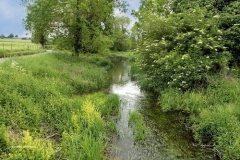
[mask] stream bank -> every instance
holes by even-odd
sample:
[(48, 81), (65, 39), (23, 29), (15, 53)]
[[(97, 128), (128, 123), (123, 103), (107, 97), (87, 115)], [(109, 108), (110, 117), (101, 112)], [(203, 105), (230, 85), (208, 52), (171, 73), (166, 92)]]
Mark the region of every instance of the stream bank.
[[(185, 118), (184, 115), (179, 112), (170, 112), (166, 113), (161, 110), (154, 95), (142, 91), (135, 81), (131, 81), (130, 70), (131, 69), (126, 59), (120, 58), (113, 64), (115, 64), (114, 68), (109, 72), (112, 76), (112, 83), (109, 92), (118, 95), (121, 102), (120, 107), (120, 114), (121, 116), (117, 122), (118, 135), (113, 139), (111, 152), (109, 158), (110, 159), (128, 160), (149, 159), (157, 160), (162, 159), (215, 159), (211, 148), (200, 147), (194, 143), (192, 135), (181, 122)], [(144, 116), (144, 122), (147, 127), (147, 137), (145, 141), (139, 141), (135, 142), (131, 127), (129, 125), (129, 112), (133, 111), (138, 111)]]

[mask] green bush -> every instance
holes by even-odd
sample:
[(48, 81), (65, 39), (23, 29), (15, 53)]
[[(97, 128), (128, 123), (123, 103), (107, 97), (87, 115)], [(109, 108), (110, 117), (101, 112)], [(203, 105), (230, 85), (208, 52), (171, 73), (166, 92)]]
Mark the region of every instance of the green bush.
[(196, 8), (197, 9), (184, 11), (183, 13), (174, 13), (166, 17), (159, 17), (156, 15), (150, 15), (147, 20), (148, 24), (143, 25), (146, 34), (143, 34), (144, 37), (137, 50), (140, 55), (138, 62), (138, 66), (146, 75), (148, 83), (147, 88), (157, 91), (170, 87), (177, 88), (184, 91), (199, 87), (206, 87), (208, 83), (207, 75), (220, 72), (220, 70), (226, 67), (230, 58), (230, 54), (226, 50), (222, 42), (222, 31), (217, 28), (215, 25), (219, 18), (213, 18), (211, 19), (205, 18), (206, 12), (204, 9)]

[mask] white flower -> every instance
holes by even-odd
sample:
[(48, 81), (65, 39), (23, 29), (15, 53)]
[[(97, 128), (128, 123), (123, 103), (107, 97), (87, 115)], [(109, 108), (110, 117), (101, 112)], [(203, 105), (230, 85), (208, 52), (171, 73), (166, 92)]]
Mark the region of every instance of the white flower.
[(212, 17), (216, 18), (219, 18), (221, 16), (219, 15), (216, 15)]
[(199, 44), (202, 44), (203, 42), (201, 40), (197, 43)]

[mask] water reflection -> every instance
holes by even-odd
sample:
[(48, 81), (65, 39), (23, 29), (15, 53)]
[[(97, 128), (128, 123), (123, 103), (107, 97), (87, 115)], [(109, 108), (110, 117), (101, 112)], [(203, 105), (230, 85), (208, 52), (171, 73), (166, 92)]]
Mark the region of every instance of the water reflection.
[(137, 156), (137, 151), (135, 148), (131, 129), (128, 125), (129, 113), (130, 112), (137, 109), (140, 105), (141, 100), (144, 95), (144, 94), (136, 84), (136, 83), (132, 82), (129, 75), (128, 75), (130, 67), (125, 63), (127, 62), (124, 61), (117, 64), (116, 65), (113, 76), (113, 84), (111, 85), (110, 92), (118, 95), (120, 99), (121, 103), (120, 108), (120, 112), (121, 116), (117, 123), (117, 128), (119, 131), (119, 136), (114, 140), (113, 144), (114, 146), (111, 154), (112, 158), (117, 159), (127, 160), (130, 159), (137, 159), (136, 154)]

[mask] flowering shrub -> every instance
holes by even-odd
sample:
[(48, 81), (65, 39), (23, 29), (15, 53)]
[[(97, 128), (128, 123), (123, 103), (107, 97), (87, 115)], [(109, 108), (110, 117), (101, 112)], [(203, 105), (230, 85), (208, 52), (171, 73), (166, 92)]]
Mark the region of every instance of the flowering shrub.
[(156, 90), (163, 89), (167, 87), (175, 87), (181, 90), (186, 90), (200, 86), (207, 86), (207, 75), (210, 73), (216, 73), (226, 66), (230, 57), (228, 52), (225, 51), (225, 48), (222, 44), (222, 31), (217, 28), (215, 24), (218, 19), (218, 15), (210, 19), (205, 18), (205, 11), (201, 9), (194, 10), (189, 10), (183, 13), (176, 14), (172, 14), (167, 18), (154, 15), (149, 16), (148, 24), (142, 24), (145, 31), (143, 34), (143, 39), (136, 51), (141, 55), (138, 61), (138, 67), (146, 73), (148, 80), (148, 88)]

